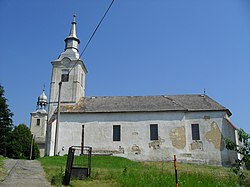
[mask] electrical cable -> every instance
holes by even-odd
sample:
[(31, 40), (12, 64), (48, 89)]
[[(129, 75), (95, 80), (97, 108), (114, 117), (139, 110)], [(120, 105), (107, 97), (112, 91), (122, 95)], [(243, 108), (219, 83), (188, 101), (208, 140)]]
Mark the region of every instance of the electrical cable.
[[(102, 17), (95, 29), (87, 43), (84, 48), (82, 52), (79, 57), (71, 68), (68, 72), (68, 76), (72, 70), (80, 60), (83, 54), (86, 50), (89, 44), (97, 31), (104, 19), (111, 8), (115, 0), (112, 0), (109, 6)], [(59, 94), (59, 93), (59, 89), (56, 95), (57, 98)], [(51, 104), (50, 101), (49, 104)]]
[(112, 0), (109, 6), (102, 17), (95, 29), (87, 43), (84, 48), (82, 52), (79, 57), (75, 63), (69, 71), (68, 74), (69, 74), (81, 58), (83, 54), (86, 50), (89, 44), (97, 31), (105, 17), (109, 11), (113, 4), (115, 0)]

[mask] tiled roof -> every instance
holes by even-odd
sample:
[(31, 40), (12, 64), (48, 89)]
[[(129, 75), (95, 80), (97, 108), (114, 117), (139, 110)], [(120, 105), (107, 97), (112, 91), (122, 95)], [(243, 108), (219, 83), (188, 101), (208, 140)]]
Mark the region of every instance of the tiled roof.
[(162, 95), (164, 96), (109, 96), (87, 97), (83, 97), (77, 104), (73, 105), (61, 105), (61, 113), (103, 113), (126, 112), (149, 112), (172, 111), (226, 111), (230, 115), (232, 114), (228, 109), (218, 103), (206, 95), (176, 95), (168, 96)]

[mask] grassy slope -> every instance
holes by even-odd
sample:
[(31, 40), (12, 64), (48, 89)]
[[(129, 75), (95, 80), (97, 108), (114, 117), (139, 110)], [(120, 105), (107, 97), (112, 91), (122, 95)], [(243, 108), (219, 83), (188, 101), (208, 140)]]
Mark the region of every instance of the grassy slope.
[[(92, 171), (91, 178), (87, 180), (71, 180), (71, 186), (81, 186), (85, 185), (92, 186), (111, 186), (109, 187), (116, 186), (175, 186), (175, 181), (173, 163), (167, 162), (148, 162), (140, 163), (128, 160), (128, 159), (117, 157), (106, 157), (96, 156), (92, 158)], [(237, 177), (227, 168), (208, 166), (189, 164), (178, 164), (179, 186), (190, 186), (194, 187), (203, 186), (214, 187), (218, 186), (233, 187), (238, 185)], [(59, 174), (63, 175), (65, 168), (67, 157), (46, 157), (38, 159), (40, 160), (50, 182), (52, 177)], [(249, 172), (247, 172), (247, 181), (250, 177)], [(248, 186), (250, 186), (249, 182)]]
[(6, 176), (6, 172), (3, 166), (3, 161), (5, 158), (1, 156), (0, 157), (0, 182), (3, 181)]

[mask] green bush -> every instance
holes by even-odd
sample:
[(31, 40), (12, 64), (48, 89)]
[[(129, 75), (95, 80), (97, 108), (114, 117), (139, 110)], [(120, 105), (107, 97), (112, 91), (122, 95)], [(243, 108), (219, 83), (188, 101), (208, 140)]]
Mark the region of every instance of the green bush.
[[(31, 148), (32, 136), (30, 129), (25, 125), (23, 124), (19, 124), (19, 125), (14, 128), (14, 129), (10, 134), (10, 140), (9, 144), (7, 148), (7, 156), (11, 158), (24, 159), (29, 159), (30, 155)], [(32, 159), (39, 158), (40, 155), (38, 147), (36, 143), (34, 141), (33, 146), (33, 152)]]
[(239, 184), (241, 185), (245, 185), (250, 186), (250, 182), (247, 180), (246, 179), (246, 173), (241, 169), (245, 166), (249, 171), (250, 167), (250, 144), (249, 140), (250, 138), (250, 134), (246, 133), (243, 129), (239, 129), (241, 130), (238, 130), (239, 140), (240, 144), (238, 145), (229, 138), (227, 138), (225, 139), (226, 143), (226, 148), (229, 150), (233, 150), (240, 154), (241, 155), (241, 159), (237, 159), (235, 165), (232, 169), (233, 172), (238, 176)]

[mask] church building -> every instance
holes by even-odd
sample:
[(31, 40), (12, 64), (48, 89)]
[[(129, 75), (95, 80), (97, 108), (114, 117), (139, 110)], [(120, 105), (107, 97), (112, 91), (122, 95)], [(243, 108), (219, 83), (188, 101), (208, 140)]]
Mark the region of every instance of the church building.
[(52, 73), (50, 87), (50, 93), (48, 105), (48, 114), (43, 107), (45, 106), (44, 97), (41, 96), (42, 103), (42, 109), (39, 105), (37, 112), (31, 113), (31, 129), (34, 134), (38, 126), (42, 126), (40, 135), (43, 135), (44, 141), (44, 147), (40, 147), (44, 152), (42, 156), (64, 155), (68, 153), (68, 148), (72, 146), (80, 146), (83, 141), (85, 145), (93, 147), (93, 154), (104, 154), (125, 157), (133, 160), (142, 161), (165, 161), (173, 159), (173, 155), (177, 155), (178, 161), (194, 163), (201, 163), (213, 165), (231, 165), (237, 158), (237, 152), (226, 150), (224, 138), (228, 137), (237, 143), (237, 129), (230, 121), (231, 111), (226, 108), (205, 94), (181, 95), (135, 96), (85, 96), (85, 78), (87, 74), (87, 70), (83, 62), (80, 58), (78, 46), (81, 43), (76, 34), (76, 17), (74, 17), (69, 35), (65, 40), (65, 50), (61, 53), (57, 59), (52, 62)]

